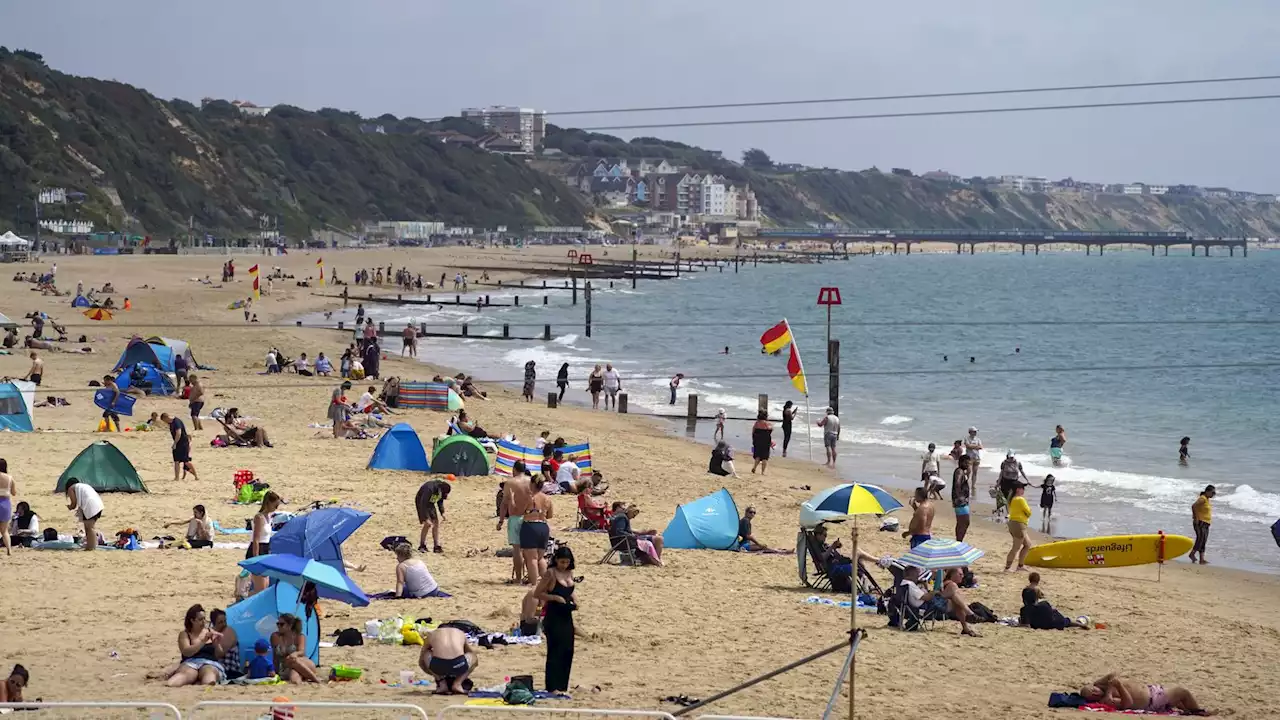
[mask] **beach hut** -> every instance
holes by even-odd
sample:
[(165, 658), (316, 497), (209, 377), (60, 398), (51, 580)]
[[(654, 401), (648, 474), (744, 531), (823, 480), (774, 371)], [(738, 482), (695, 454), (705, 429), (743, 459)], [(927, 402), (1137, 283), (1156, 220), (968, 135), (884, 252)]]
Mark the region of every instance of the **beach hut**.
[(488, 459), (483, 447), (474, 438), (464, 434), (455, 434), (443, 438), (434, 446), (431, 462), (432, 473), (451, 474), (459, 477), (488, 475), (490, 471)]
[(133, 465), (121, 451), (108, 441), (98, 441), (88, 446), (77, 455), (59, 478), (55, 489), (57, 493), (65, 492), (67, 480), (74, 477), (100, 492), (149, 493)]
[(35, 384), (21, 379), (0, 383), (0, 431), (30, 432), (34, 430), (33, 415)]
[(407, 423), (402, 422), (395, 425), (381, 438), (375, 448), (368, 464), (368, 469), (428, 472), (431, 470), (424, 447), (416, 431)]
[(665, 547), (669, 549), (706, 549), (725, 550), (736, 549), (739, 517), (735, 502), (728, 490), (723, 487), (720, 491), (677, 507), (674, 517), (663, 532)]

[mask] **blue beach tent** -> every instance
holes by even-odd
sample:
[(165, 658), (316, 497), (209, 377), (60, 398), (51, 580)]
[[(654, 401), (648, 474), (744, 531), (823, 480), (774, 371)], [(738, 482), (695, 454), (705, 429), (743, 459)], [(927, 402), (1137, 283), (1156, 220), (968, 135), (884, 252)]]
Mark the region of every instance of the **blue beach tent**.
[(136, 337), (129, 342), (112, 371), (117, 371), (125, 367), (140, 363), (146, 363), (154, 366), (165, 372), (174, 372), (174, 350), (166, 345), (150, 343), (140, 338)]
[(145, 375), (145, 381), (150, 383), (149, 393), (153, 395), (171, 395), (175, 393), (174, 380), (172, 375), (162, 371), (150, 363), (141, 362), (134, 365), (130, 365), (123, 368), (116, 379), (117, 387), (122, 391), (130, 388), (133, 384), (132, 375), (135, 368), (142, 368)]
[(728, 490), (723, 488), (717, 492), (694, 501), (677, 507), (674, 517), (663, 532), (665, 547), (679, 549), (706, 549), (727, 550), (736, 549), (739, 517), (736, 505)]
[(33, 415), (35, 384), (30, 382), (21, 380), (13, 380), (6, 382), (0, 383), (0, 431), (29, 432), (34, 431)]
[(417, 471), (422, 472), (430, 472), (430, 467), (424, 447), (416, 431), (407, 423), (402, 422), (395, 425), (380, 439), (368, 463), (368, 469)]
[(317, 617), (314, 613), (307, 618), (306, 607), (299, 602), (299, 589), (287, 583), (275, 582), (266, 589), (227, 608), (227, 624), (237, 632), (240, 658), (246, 661), (254, 656), (254, 644), (260, 639), (269, 641), (271, 635), (276, 629), (276, 621), (280, 614), (291, 613), (303, 621), (303, 633), (307, 640), (308, 658), (318, 666), (320, 630)]
[(71, 306), (75, 308), (87, 308), (91, 307), (90, 302), (82, 295), (78, 295), (72, 300)]

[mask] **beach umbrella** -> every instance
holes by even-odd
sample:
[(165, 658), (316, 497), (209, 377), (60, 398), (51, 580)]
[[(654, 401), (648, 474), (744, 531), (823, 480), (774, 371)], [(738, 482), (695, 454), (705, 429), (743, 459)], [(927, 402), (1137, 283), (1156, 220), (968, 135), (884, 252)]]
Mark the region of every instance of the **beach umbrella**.
[(239, 565), (254, 575), (271, 578), (300, 588), (309, 581), (315, 585), (319, 593), (324, 593), (326, 597), (359, 607), (369, 605), (368, 597), (344, 572), (320, 561), (289, 554), (276, 554), (272, 553), (240, 561)]
[(925, 570), (939, 570), (948, 568), (969, 566), (986, 553), (963, 542), (950, 539), (931, 539), (915, 547), (899, 559), (900, 564), (918, 567)]
[(113, 318), (111, 311), (104, 308), (92, 308), (83, 312), (88, 319), (97, 321), (110, 320)]
[(838, 485), (820, 492), (801, 505), (800, 522), (803, 527), (813, 527), (823, 522), (843, 519), (853, 516), (867, 514), (882, 515), (904, 507), (903, 505), (885, 490), (875, 485), (853, 483)]
[[(324, 563), (345, 574), (341, 544), (371, 517), (369, 513), (344, 507), (318, 509), (291, 519), (272, 537), (272, 549), (275, 553), (295, 555)], [(319, 596), (343, 601), (345, 591), (332, 591), (317, 585)]]

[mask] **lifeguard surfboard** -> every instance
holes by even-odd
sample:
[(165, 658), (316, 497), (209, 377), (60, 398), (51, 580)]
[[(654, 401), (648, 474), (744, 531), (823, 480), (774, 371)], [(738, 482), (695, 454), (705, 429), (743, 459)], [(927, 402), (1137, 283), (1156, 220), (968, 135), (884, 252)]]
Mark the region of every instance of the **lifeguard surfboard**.
[[(1155, 563), (1162, 559), (1168, 561), (1184, 555), (1192, 549), (1194, 542), (1190, 537), (1177, 535), (1142, 534), (1138, 535), (1093, 537), (1059, 541), (1035, 546), (1028, 553), (1024, 564), (1035, 567), (1067, 569), (1080, 569), (1133, 566)], [(1164, 542), (1163, 557), (1160, 552), (1161, 537)]]

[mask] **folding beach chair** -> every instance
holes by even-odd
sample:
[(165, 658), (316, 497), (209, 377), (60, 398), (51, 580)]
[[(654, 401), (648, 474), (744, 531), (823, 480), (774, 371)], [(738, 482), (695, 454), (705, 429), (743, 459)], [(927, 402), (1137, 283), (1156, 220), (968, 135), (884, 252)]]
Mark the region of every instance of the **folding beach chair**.
[[(803, 585), (821, 591), (829, 591), (831, 587), (831, 582), (827, 575), (827, 570), (822, 547), (813, 535), (811, 530), (802, 527), (797, 536), (796, 554), (798, 566), (799, 578)], [(808, 566), (812, 562), (812, 574)]]
[(611, 531), (610, 536), (610, 549), (597, 564), (609, 564), (616, 555), (619, 559), (619, 564), (638, 568), (641, 564), (638, 558), (638, 547), (633, 536), (629, 535), (614, 535)]
[(576, 526), (578, 530), (608, 531), (609, 512), (603, 508), (590, 506), (586, 504), (587, 497), (581, 493), (577, 497), (577, 513)]

